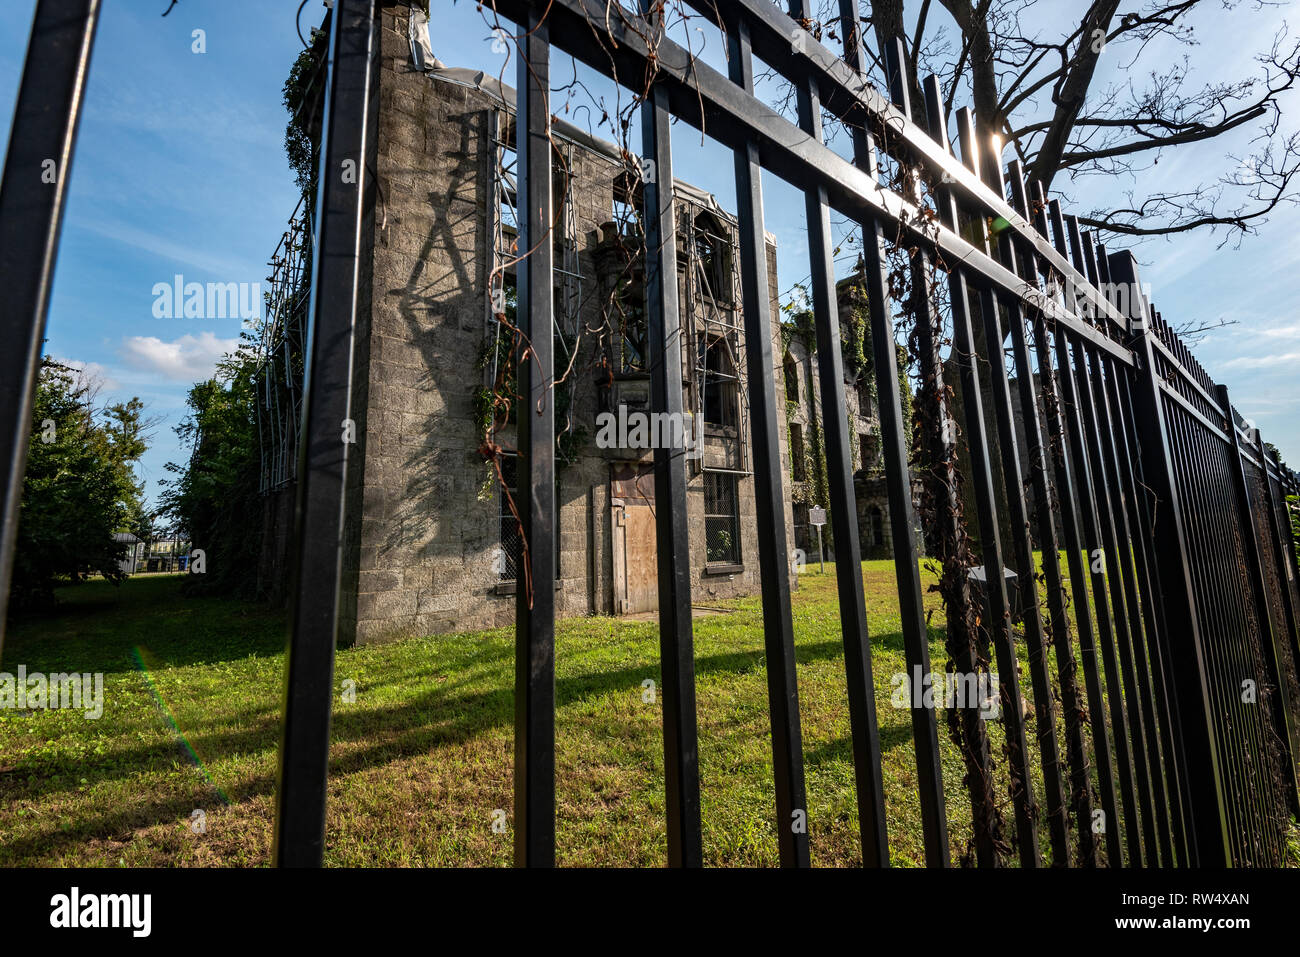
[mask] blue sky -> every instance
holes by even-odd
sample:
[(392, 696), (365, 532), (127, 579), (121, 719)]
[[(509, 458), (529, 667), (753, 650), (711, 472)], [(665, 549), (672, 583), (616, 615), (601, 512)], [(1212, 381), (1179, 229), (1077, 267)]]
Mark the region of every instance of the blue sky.
[[(299, 0), (181, 0), (167, 18), (160, 17), (170, 0), (105, 0), (73, 171), (48, 327), (47, 353), (89, 367), (103, 378), (105, 401), (139, 395), (159, 422), (141, 468), (150, 499), (156, 498), (166, 462), (184, 458), (172, 429), (183, 418), (185, 393), (238, 338), (240, 320), (154, 318), (152, 286), (182, 273), (186, 282), (261, 282), (265, 289), (266, 265), (298, 197), (282, 148), (285, 120), (280, 88), (301, 45), (293, 23)], [(1215, 332), (1195, 350), (1216, 380), (1227, 384), (1238, 408), (1300, 468), (1300, 317), (1294, 301), (1300, 267), (1300, 212), (1288, 207), (1238, 249), (1216, 249), (1221, 237), (1193, 235), (1145, 243), (1136, 251), (1158, 307), (1170, 321), (1234, 319), (1239, 323)], [(1263, 48), (1294, 5), (1257, 11), (1209, 9), (1194, 22), (1203, 43), (1190, 49), (1159, 43), (1145, 56), (1142, 67), (1188, 54), (1193, 84), (1244, 75), (1251, 55)], [(1092, 179), (1066, 185), (1075, 209), (1119, 200), (1127, 189), (1194, 181), (1227, 168), (1225, 154), (1244, 148), (1240, 137), (1171, 151), (1155, 170), (1130, 178)], [(449, 64), (499, 72), (506, 58), (493, 50), (489, 29), (470, 0), (435, 0), (434, 54)], [(778, 237), (778, 281), (783, 290), (809, 274), (802, 196), (786, 183), (764, 177), (767, 228)], [(678, 177), (715, 192), (725, 207), (735, 208), (730, 154), (689, 127), (676, 126), (674, 160)], [(34, 5), (33, 0), (5, 0), (0, 5), (0, 105), (12, 112)], [(579, 67), (586, 89), (572, 98), (568, 119), (590, 128), (599, 112), (578, 107), (601, 97), (613, 105), (613, 86)], [(725, 70), (715, 34), (695, 30), (692, 44), (708, 62)], [(1126, 81), (1123, 58), (1102, 56), (1101, 79)], [(308, 0), (302, 19), (304, 33), (324, 16), (321, 0)], [(1294, 129), (1300, 102), (1292, 95), (1283, 128)], [(555, 85), (572, 76), (566, 60), (552, 67)], [(195, 29), (205, 30), (206, 53), (192, 53)], [(840, 266), (850, 266), (857, 253), (846, 246)], [(513, 63), (504, 78), (513, 85)]]
[[(218, 357), (236, 343), (240, 319), (161, 319), (153, 317), (153, 285), (183, 274), (185, 281), (265, 283), (266, 263), (298, 198), (282, 145), (286, 117), (280, 90), (301, 45), (293, 22), (298, 3), (287, 0), (184, 0), (164, 19), (167, 0), (105, 0), (93, 57), (72, 174), (47, 329), (47, 354), (90, 365), (105, 379), (104, 400), (140, 395), (159, 422), (140, 470), (150, 499), (156, 498), (166, 462), (184, 460), (173, 428), (183, 418), (189, 385), (210, 374)], [(8, 121), (16, 95), (35, 3), (28, 0), (0, 2), (0, 99)], [(205, 30), (206, 54), (192, 53), (194, 29)], [(315, 2), (304, 13), (304, 31), (323, 14)]]

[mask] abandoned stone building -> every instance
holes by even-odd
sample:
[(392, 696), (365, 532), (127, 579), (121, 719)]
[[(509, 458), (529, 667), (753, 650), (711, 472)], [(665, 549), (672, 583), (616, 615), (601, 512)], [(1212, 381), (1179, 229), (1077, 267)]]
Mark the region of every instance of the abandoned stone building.
[[(498, 626), (513, 621), (520, 531), (492, 461), (481, 453), (486, 428), (501, 449), (500, 475), (514, 486), (514, 416), (492, 408), (493, 397), (512, 394), (511, 337), (499, 314), (513, 319), (516, 246), (513, 91), (482, 72), (445, 67), (417, 42), (404, 5), (384, 8), (373, 165), (380, 199), (363, 226), (363, 288), (353, 358), (355, 450), (348, 467), (340, 641), (345, 643)], [(556, 119), (555, 315), (558, 557), (555, 606), (561, 615), (654, 613), (657, 609), (652, 451), (596, 442), (600, 412), (649, 410), (649, 379), (638, 234), (639, 180), (617, 147)], [(674, 185), (685, 403), (701, 447), (682, 459), (687, 470), (692, 590), (697, 604), (759, 592), (746, 344), (741, 311), (737, 222), (711, 195), (678, 181)], [(825, 502), (817, 357), (798, 321), (783, 324), (778, 306), (775, 239), (768, 235), (767, 249), (775, 380), (788, 427), (780, 442), (787, 487), (787, 540), (815, 559), (816, 537), (808, 522), (809, 506)], [(856, 367), (846, 388), (864, 555), (888, 555), (889, 518), (880, 473), (878, 426), (869, 378)], [(267, 520), (285, 526), (281, 508)]]

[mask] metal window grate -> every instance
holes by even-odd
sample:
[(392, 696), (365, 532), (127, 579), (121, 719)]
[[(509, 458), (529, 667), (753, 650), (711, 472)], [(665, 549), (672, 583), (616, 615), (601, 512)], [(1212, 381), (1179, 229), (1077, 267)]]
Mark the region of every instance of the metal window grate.
[(707, 471), (704, 476), (706, 559), (709, 564), (741, 564), (740, 537), (740, 529), (738, 506), (738, 476)]

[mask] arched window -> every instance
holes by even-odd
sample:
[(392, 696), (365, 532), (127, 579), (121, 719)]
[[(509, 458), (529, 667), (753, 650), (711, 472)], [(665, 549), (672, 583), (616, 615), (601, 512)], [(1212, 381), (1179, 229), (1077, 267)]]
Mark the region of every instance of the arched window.
[(783, 361), (786, 398), (788, 402), (799, 402), (799, 387), (798, 366), (791, 354), (787, 350)]

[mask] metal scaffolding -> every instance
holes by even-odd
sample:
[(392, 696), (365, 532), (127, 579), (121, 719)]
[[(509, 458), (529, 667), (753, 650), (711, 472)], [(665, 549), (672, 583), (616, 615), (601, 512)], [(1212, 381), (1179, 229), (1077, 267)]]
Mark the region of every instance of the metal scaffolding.
[[(496, 317), (507, 301), (507, 286), (513, 283), (514, 270), (513, 259), (519, 258), (516, 185), (516, 154), (512, 111), (494, 108), (489, 115), (489, 184), (487, 241), (488, 283), (486, 302), (485, 331), (493, 340), (490, 362), (484, 365), (485, 383), (490, 389), (497, 379), (502, 329)], [(560, 348), (557, 358), (556, 376), (563, 377), (572, 363), (579, 337), (584, 285), (578, 258), (577, 220), (572, 189), (567, 182), (560, 182), (558, 190), (561, 202), (555, 229), (554, 246), (556, 255), (554, 328)], [(564, 163), (555, 165), (557, 175), (571, 180), (576, 156), (575, 144), (568, 142), (556, 144)], [(558, 430), (561, 434), (572, 429), (572, 421), (565, 421)]]
[[(679, 247), (685, 259), (684, 286), (684, 322), (689, 324), (688, 349), (693, 371), (691, 405), (699, 415), (706, 415), (706, 398), (711, 387), (726, 383), (731, 387), (737, 415), (734, 468), (739, 471), (747, 470), (746, 444), (743, 440), (749, 418), (745, 335), (740, 305), (739, 253), (734, 233), (716, 207), (696, 200), (690, 191), (677, 184), (674, 196), (679, 207)], [(722, 342), (731, 365), (731, 372), (709, 367), (709, 350)], [(701, 217), (716, 221), (718, 229), (712, 230), (700, 225)], [(696, 469), (703, 459), (696, 459)]]
[(310, 296), (309, 270), (310, 262), (311, 228), (308, 205), (301, 199), (281, 239), (268, 263), (271, 268), (265, 315), (256, 344), (257, 368), (254, 376), (261, 461), (259, 491), (268, 494), (293, 483), (297, 473), (297, 454), (303, 408), (305, 322)]

